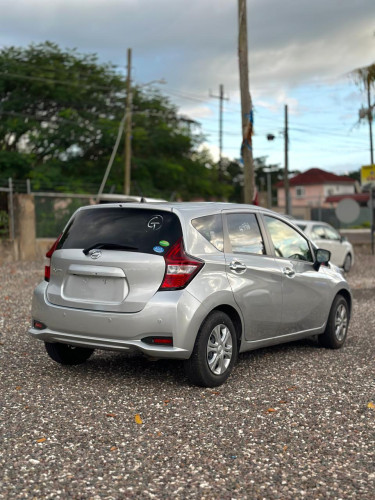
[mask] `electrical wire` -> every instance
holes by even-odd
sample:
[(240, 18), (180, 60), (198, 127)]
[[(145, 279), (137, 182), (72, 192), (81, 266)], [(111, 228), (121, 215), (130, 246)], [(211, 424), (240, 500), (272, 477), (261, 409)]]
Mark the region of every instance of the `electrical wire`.
[(28, 75), (20, 75), (16, 73), (0, 72), (0, 76), (4, 76), (6, 78), (22, 79), (26, 80), (43, 82), (52, 83), (57, 83), (63, 85), (74, 87), (78, 87), (88, 89), (108, 90), (114, 92), (119, 92), (112, 87), (95, 85), (86, 85), (79, 81), (75, 82), (64, 80), (60, 80), (52, 78), (32, 76)]

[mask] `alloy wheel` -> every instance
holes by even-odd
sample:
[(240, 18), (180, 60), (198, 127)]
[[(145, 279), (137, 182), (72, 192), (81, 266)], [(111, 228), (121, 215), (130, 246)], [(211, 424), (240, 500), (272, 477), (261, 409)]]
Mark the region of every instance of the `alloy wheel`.
[(348, 317), (346, 307), (341, 303), (338, 307), (336, 311), (335, 320), (335, 334), (338, 341), (341, 342), (343, 341), (346, 335), (348, 324)]
[(209, 368), (214, 374), (219, 375), (223, 374), (228, 368), (232, 359), (233, 345), (232, 335), (228, 327), (223, 324), (218, 324), (212, 331), (209, 337), (207, 347), (207, 360)]

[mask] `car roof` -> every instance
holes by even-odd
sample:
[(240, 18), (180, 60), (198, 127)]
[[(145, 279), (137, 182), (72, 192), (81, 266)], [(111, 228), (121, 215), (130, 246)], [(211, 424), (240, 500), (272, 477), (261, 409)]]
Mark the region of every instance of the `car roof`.
[(249, 209), (253, 211), (267, 213), (279, 216), (283, 218), (283, 214), (278, 214), (265, 208), (248, 204), (240, 204), (221, 202), (158, 202), (152, 203), (149, 202), (145, 203), (111, 203), (86, 206), (80, 208), (79, 210), (113, 208), (128, 208), (151, 209), (170, 211), (176, 212), (185, 218), (192, 218), (219, 213), (224, 210), (240, 210)]

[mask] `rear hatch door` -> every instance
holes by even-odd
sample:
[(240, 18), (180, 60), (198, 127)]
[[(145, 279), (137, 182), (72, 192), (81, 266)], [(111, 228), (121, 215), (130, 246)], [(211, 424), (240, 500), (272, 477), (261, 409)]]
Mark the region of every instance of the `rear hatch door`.
[(163, 256), (168, 250), (182, 235), (181, 224), (176, 214), (170, 211), (157, 208), (132, 208), (124, 206), (108, 207), (97, 206), (79, 210), (73, 217), (62, 236), (51, 260), (51, 276), (47, 291), (47, 298), (52, 304), (74, 308), (115, 312), (139, 312), (158, 290), (163, 280), (165, 269), (165, 262)]

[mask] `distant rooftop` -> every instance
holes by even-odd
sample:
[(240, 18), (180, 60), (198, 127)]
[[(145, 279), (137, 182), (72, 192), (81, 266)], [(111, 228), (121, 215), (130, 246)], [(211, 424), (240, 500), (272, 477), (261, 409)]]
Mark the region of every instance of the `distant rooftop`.
[(370, 193), (368, 192), (362, 193), (364, 192), (360, 193), (345, 194), (337, 195), (332, 195), (328, 196), (325, 200), (325, 202), (330, 203), (338, 203), (344, 199), (351, 199), (357, 202), (361, 205), (365, 206), (369, 200), (370, 198)]
[[(289, 179), (289, 185), (292, 186), (316, 185), (327, 184), (354, 184), (355, 180), (347, 176), (340, 176), (324, 170), (317, 168), (312, 168)], [(281, 181), (277, 183), (277, 187), (283, 187), (284, 183)]]

